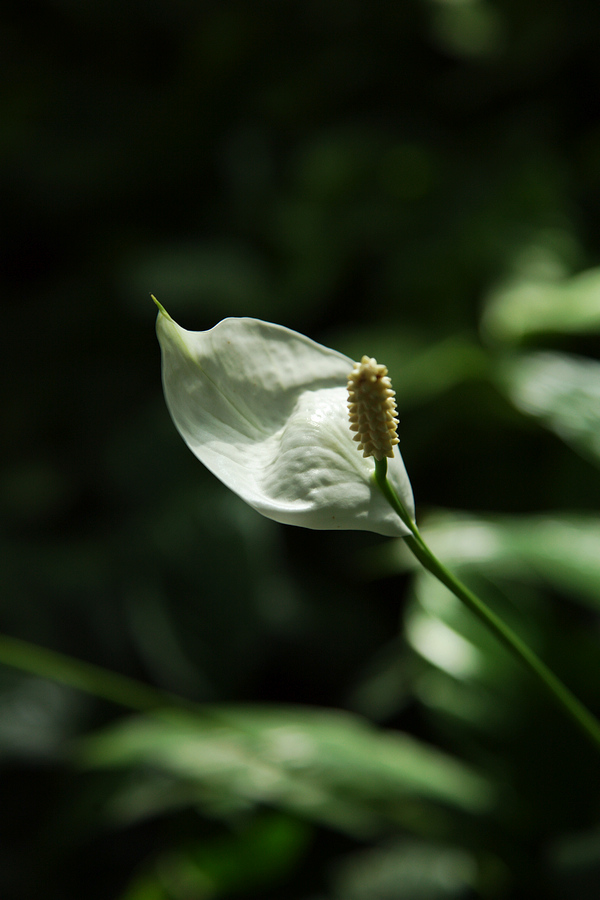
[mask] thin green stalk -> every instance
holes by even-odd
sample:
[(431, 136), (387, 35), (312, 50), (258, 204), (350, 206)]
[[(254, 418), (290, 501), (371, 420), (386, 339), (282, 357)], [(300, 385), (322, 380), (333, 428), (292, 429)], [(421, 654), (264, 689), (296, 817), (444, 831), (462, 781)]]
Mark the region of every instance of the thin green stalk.
[(193, 703), (168, 692), (161, 691), (136, 680), (105, 669), (101, 667), (19, 639), (0, 634), (0, 662), (17, 669), (64, 684), (70, 687), (134, 710), (145, 712), (172, 707), (189, 710), (197, 708)]
[(541, 683), (554, 700), (578, 725), (600, 750), (600, 722), (578, 699), (514, 631), (507, 625), (476, 595), (469, 589), (437, 559), (422, 537), (417, 527), (387, 478), (387, 459), (375, 462), (375, 481), (388, 502), (412, 533), (403, 540), (420, 563), (455, 595)]

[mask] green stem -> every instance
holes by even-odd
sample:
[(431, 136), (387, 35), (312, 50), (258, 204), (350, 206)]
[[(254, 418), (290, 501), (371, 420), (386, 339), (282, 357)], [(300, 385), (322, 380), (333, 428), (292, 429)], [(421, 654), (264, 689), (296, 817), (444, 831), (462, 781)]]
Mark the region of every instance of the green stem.
[(0, 634), (0, 663), (49, 679), (128, 708), (144, 712), (171, 707), (194, 709), (195, 705), (176, 695), (153, 688), (138, 681), (103, 668), (13, 637)]
[(387, 478), (387, 459), (375, 462), (375, 481), (389, 503), (412, 533), (403, 540), (420, 563), (455, 595), (500, 641), (542, 684), (556, 702), (578, 725), (596, 746), (600, 749), (600, 722), (556, 676), (525, 642), (437, 559), (422, 537), (417, 527)]

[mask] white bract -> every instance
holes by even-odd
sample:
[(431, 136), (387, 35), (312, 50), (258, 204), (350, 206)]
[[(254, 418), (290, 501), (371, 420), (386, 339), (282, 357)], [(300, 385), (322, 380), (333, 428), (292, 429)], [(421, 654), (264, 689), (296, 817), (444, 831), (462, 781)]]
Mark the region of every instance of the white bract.
[[(219, 479), (258, 512), (278, 522), (311, 528), (366, 530), (389, 536), (401, 536), (410, 533), (373, 483), (374, 460), (360, 455), (349, 426), (346, 383), (354, 361), (282, 326), (250, 318), (227, 318), (205, 333), (184, 330), (161, 308), (157, 321), (157, 332), (162, 351), (163, 384), (167, 405), (175, 425), (192, 452)], [(414, 516), (413, 492), (398, 450), (389, 462), (388, 477), (410, 514)]]

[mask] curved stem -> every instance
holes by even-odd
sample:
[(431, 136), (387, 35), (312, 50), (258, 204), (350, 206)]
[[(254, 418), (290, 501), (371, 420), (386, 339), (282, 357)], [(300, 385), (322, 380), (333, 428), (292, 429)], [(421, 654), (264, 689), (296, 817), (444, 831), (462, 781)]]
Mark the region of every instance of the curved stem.
[(412, 533), (403, 540), (420, 563), (455, 595), (498, 639), (541, 683), (554, 700), (578, 725), (600, 750), (600, 722), (578, 699), (515, 632), (507, 625), (475, 594), (469, 589), (437, 559), (422, 537), (417, 527), (387, 478), (387, 459), (375, 462), (375, 480), (387, 500)]

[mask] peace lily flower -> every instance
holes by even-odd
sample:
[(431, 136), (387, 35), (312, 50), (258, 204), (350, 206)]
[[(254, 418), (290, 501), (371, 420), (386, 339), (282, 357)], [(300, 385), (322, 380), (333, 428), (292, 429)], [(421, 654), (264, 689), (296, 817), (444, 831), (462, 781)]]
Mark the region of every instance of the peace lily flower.
[[(360, 454), (355, 439), (366, 455), (371, 437), (351, 395), (349, 405), (346, 384), (361, 397), (361, 390), (376, 390), (384, 403), (382, 424), (376, 426), (389, 436), (382, 454), (391, 457), (388, 461), (388, 479), (413, 518), (414, 506), (410, 484), (400, 453), (391, 451), (395, 438), (395, 406), (385, 368), (364, 356), (362, 365), (289, 329), (251, 318), (227, 318), (206, 332), (185, 331), (158, 303), (157, 334), (161, 348), (164, 393), (171, 418), (190, 449), (206, 467), (253, 508), (274, 521), (317, 529), (367, 530), (391, 537), (410, 534), (373, 481), (374, 459)], [(351, 427), (359, 433), (353, 438)]]

